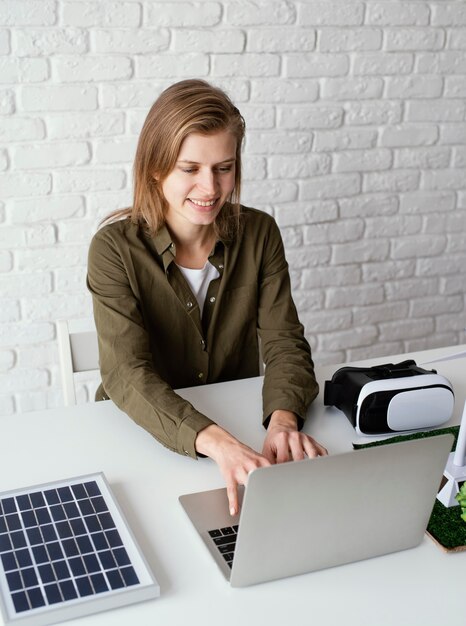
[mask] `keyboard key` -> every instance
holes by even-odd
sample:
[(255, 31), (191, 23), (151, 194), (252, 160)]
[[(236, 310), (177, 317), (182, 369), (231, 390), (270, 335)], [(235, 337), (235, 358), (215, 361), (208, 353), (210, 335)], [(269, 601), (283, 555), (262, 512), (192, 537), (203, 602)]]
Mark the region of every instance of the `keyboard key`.
[(220, 529), (222, 534), (225, 535), (230, 535), (235, 533), (235, 532), (232, 527), (226, 527)]
[(233, 552), (235, 548), (235, 543), (232, 543), (228, 544), (221, 546), (218, 547), (219, 551), (223, 554), (231, 552)]
[(233, 540), (234, 542), (236, 537), (235, 535), (231, 536), (232, 535), (228, 536), (223, 536), (218, 538), (214, 538), (213, 540), (216, 545), (219, 546), (231, 543)]
[(218, 537), (222, 535), (221, 531), (219, 529), (216, 529), (208, 531), (208, 534), (213, 538)]

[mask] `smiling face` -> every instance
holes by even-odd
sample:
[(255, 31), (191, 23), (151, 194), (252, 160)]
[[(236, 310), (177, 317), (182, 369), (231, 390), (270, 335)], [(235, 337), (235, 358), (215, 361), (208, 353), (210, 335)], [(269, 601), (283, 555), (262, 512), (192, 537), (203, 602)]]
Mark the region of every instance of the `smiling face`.
[(183, 142), (174, 168), (161, 184), (162, 191), (167, 204), (165, 218), (168, 225), (175, 234), (185, 232), (195, 227), (204, 227), (212, 225), (225, 203), (230, 197), (235, 185), (236, 139), (229, 131), (221, 131), (216, 133), (205, 135), (194, 133), (188, 135)]

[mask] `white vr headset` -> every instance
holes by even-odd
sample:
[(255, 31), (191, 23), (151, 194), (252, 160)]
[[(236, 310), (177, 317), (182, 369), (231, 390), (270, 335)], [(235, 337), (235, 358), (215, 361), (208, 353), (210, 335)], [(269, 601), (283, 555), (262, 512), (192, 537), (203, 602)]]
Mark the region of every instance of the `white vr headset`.
[(451, 383), (444, 377), (437, 374), (435, 370), (428, 371), (418, 367), (413, 359), (397, 364), (387, 364), (365, 368), (347, 366), (337, 370), (330, 381), (325, 381), (324, 404), (336, 407), (343, 411), (355, 428), (358, 435), (379, 435), (437, 427), (450, 419), (454, 405), (454, 395)]

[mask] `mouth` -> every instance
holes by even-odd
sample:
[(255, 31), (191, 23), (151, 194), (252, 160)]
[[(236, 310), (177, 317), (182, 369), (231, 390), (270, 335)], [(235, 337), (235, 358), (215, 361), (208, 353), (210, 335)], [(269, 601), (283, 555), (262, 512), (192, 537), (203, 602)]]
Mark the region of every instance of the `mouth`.
[(213, 199), (209, 200), (203, 200), (192, 198), (186, 198), (191, 207), (200, 214), (210, 215), (217, 211), (219, 204), (220, 199), (218, 198)]
[(210, 208), (216, 204), (218, 199), (218, 198), (211, 200), (205, 201), (197, 199), (192, 198), (188, 198), (189, 201), (193, 204), (198, 207), (205, 208)]

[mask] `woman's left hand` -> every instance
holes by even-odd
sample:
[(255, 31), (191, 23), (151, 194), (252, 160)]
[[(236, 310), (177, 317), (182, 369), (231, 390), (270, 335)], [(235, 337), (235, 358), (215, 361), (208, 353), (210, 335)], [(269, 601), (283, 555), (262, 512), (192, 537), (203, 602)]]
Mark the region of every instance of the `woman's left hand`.
[(272, 413), (264, 442), (262, 453), (272, 464), (280, 463), (293, 460), (301, 460), (307, 457), (312, 458), (320, 456), (326, 456), (328, 453), (326, 449), (308, 435), (297, 430), (297, 419), (295, 414), (289, 411), (283, 410), (277, 410)]

